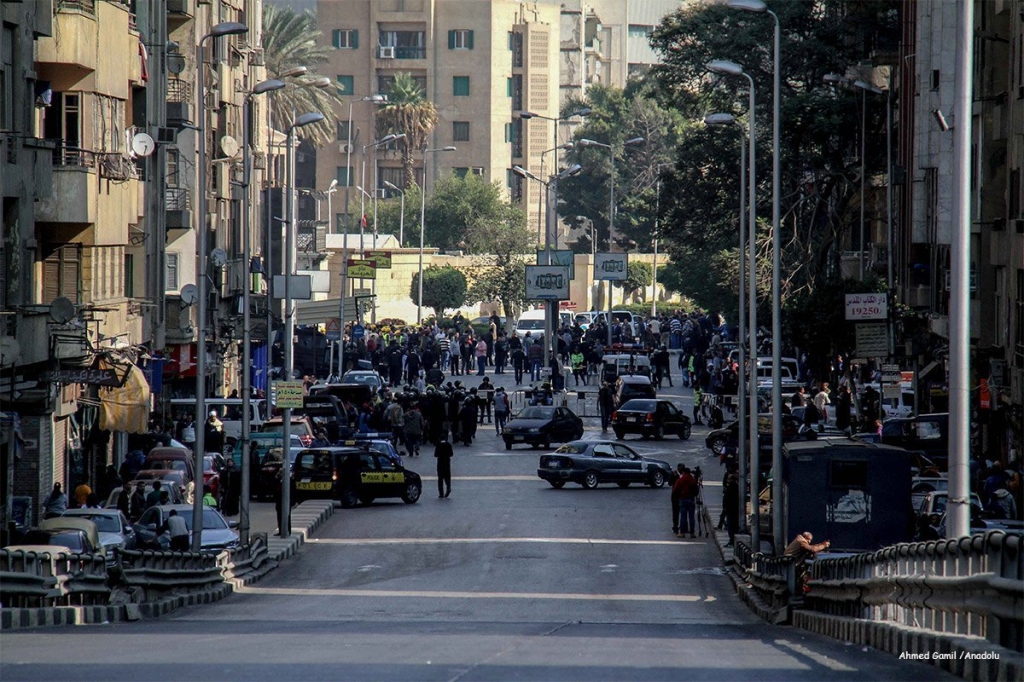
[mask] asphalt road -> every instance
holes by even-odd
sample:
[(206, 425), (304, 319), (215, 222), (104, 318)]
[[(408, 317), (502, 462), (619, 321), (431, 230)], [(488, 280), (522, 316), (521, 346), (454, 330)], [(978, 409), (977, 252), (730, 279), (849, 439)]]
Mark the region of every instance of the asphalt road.
[[(537, 451), (525, 447), (509, 452), (486, 424), (471, 448), (456, 446), (452, 497), (437, 499), (433, 457), (407, 458), (407, 467), (427, 477), (419, 504), (381, 500), (370, 507), (338, 511), (297, 554), (262, 581), (214, 605), (185, 609), (157, 621), (3, 633), (0, 678), (4, 680), (338, 680), (919, 680), (954, 679), (930, 666), (760, 621), (736, 597), (711, 539), (679, 540), (671, 533), (668, 489), (606, 486), (588, 492), (572, 483), (557, 491), (536, 477)], [(702, 446), (706, 428), (697, 427), (689, 442), (628, 440), (642, 453), (703, 466), (708, 473), (707, 495), (717, 495), (717, 463)], [(265, 509), (254, 512), (254, 529), (273, 520)], [(602, 436), (595, 420), (588, 420), (587, 439)], [(689, 407), (688, 390), (679, 405)]]

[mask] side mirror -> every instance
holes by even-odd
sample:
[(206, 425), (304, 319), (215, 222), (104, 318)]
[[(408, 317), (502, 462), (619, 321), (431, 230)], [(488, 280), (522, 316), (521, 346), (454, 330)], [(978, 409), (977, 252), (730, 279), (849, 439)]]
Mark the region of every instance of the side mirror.
[(228, 525), (230, 529), (235, 529), (239, 527), (239, 523), (240, 522), (232, 520), (234, 521), (229, 521)]

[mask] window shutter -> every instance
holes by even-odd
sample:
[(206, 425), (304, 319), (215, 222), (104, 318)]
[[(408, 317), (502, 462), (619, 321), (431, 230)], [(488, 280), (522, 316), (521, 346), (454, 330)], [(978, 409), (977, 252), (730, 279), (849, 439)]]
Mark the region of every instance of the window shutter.
[(350, 44), (351, 49), (358, 49), (359, 44), (358, 37), (358, 30), (354, 29), (350, 31), (350, 38), (351, 46)]
[(52, 303), (60, 294), (60, 268), (59, 261), (54, 254), (44, 260), (43, 265), (42, 298), (41, 303), (46, 304)]
[(453, 30), (448, 30), (448, 49), (455, 49), (455, 38), (456, 32)]
[(332, 31), (332, 43), (334, 48), (340, 48), (341, 36), (341, 30), (337, 29)]
[(73, 302), (78, 303), (79, 299), (78, 295), (80, 274), (80, 261), (81, 253), (79, 245), (66, 245), (61, 249), (62, 255), (62, 265), (61, 280), (62, 294)]
[(468, 34), (468, 41), (467, 46), (471, 51), (474, 47), (474, 31), (469, 29)]

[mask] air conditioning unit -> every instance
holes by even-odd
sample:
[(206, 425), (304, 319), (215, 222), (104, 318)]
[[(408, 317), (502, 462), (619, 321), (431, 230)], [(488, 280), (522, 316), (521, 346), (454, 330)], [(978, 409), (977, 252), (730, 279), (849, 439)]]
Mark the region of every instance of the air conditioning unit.
[(176, 144), (176, 129), (169, 127), (158, 127), (156, 137), (158, 143), (165, 144)]
[(379, 58), (384, 59), (395, 59), (395, 46), (379, 46)]
[(352, 153), (354, 149), (354, 145), (351, 145), (345, 142), (342, 142), (338, 144), (339, 153), (345, 154)]

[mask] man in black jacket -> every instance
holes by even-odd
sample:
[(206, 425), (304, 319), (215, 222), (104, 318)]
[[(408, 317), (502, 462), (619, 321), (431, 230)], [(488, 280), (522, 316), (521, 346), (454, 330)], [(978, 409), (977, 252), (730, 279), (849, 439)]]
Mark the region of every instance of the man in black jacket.
[(446, 432), (442, 432), (440, 436), (434, 452), (434, 456), (437, 460), (437, 482), (439, 498), (446, 498), (450, 496), (451, 490), (451, 459), (454, 453), (451, 443), (448, 442), (448, 437)]

